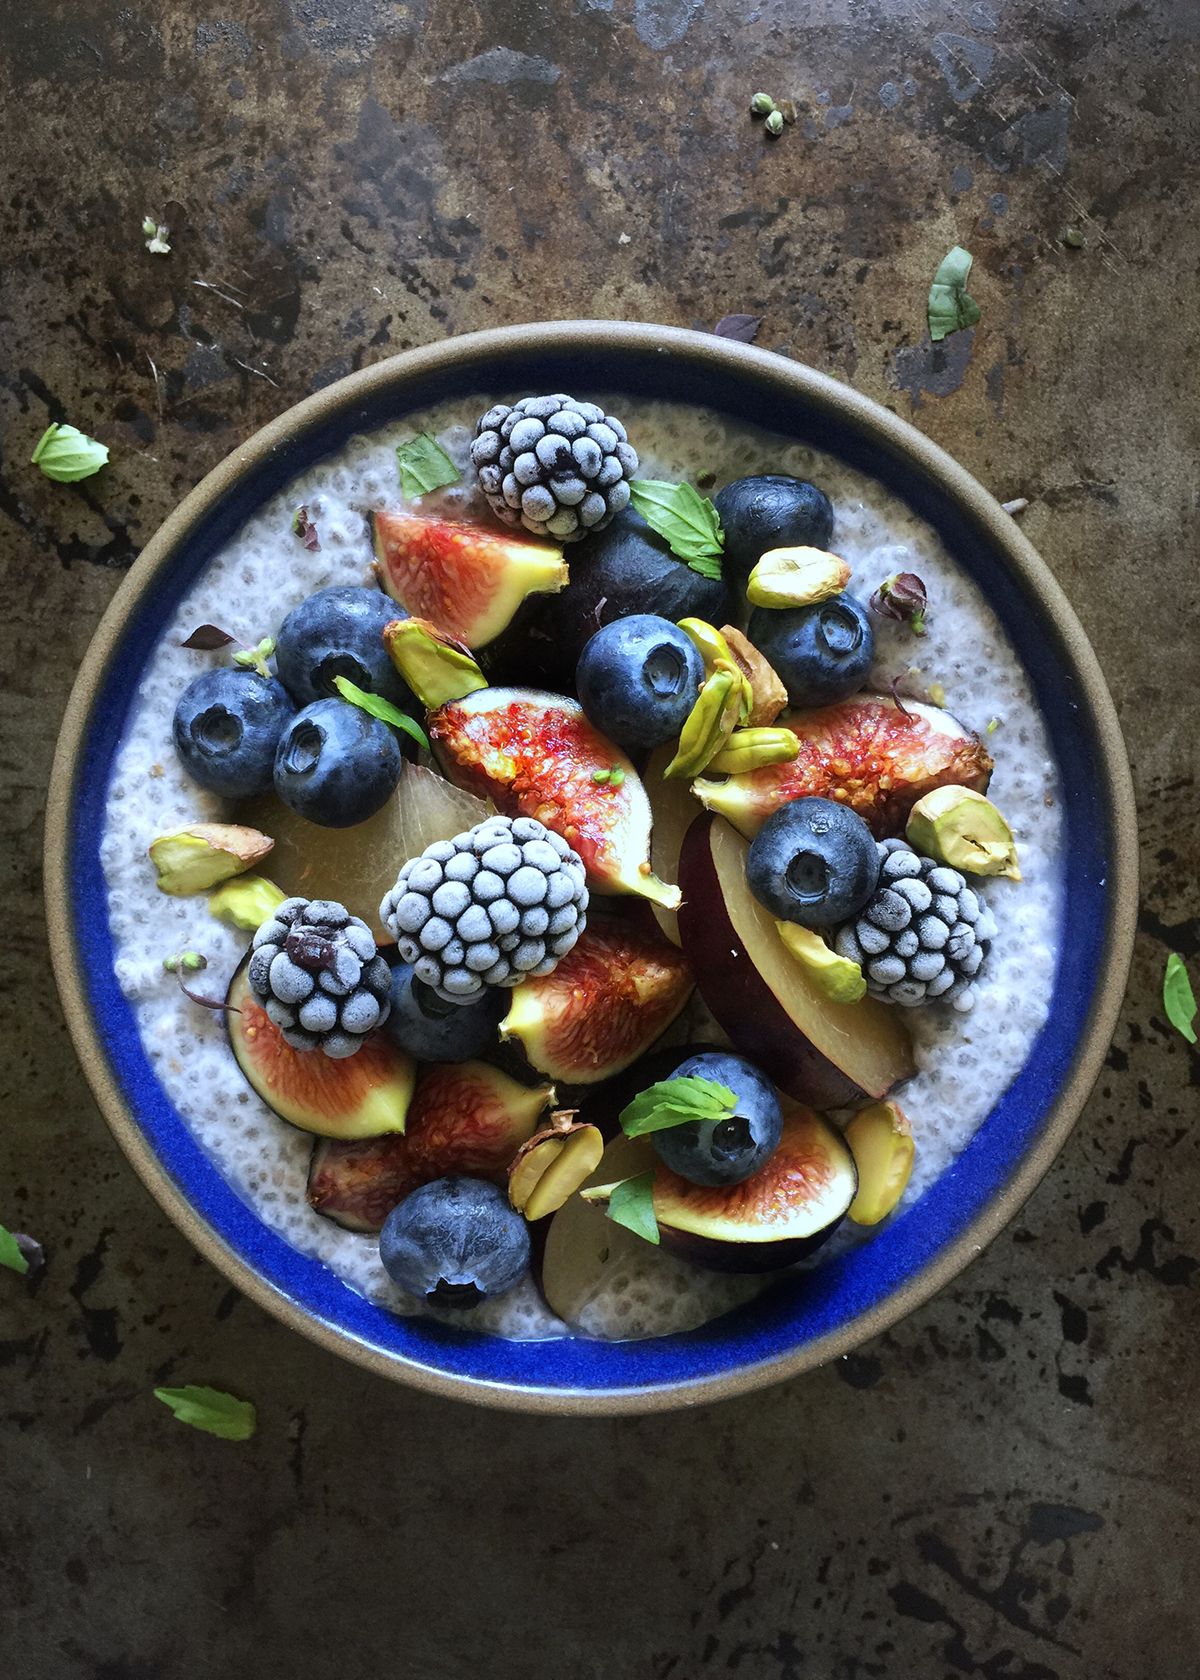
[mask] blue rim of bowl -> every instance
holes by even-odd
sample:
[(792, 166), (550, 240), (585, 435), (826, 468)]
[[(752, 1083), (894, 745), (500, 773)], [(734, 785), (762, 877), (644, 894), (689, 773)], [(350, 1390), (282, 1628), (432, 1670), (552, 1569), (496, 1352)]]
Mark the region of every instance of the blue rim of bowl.
[[(177, 1226), (244, 1294), (314, 1341), (380, 1374), (438, 1394), (498, 1407), (564, 1414), (628, 1413), (692, 1405), (755, 1389), (847, 1353), (912, 1310), (961, 1270), (1014, 1215), (1050, 1165), (1086, 1100), (1111, 1040), (1131, 958), (1136, 908), (1136, 833), (1131, 782), (1116, 715), (1090, 645), (1054, 578), (1010, 518), (963, 468), (906, 422), (834, 380), (775, 354), (696, 332), (641, 324), (584, 321), (524, 325), (468, 335), (401, 355), (341, 380), (280, 416), (214, 469), (161, 527), (136, 562), (98, 626), (64, 716), (47, 803), (45, 882), (52, 957), (71, 1037), (104, 1116), (140, 1177)], [(861, 1248), (696, 1331), (631, 1344), (573, 1340), (519, 1343), (387, 1314), (262, 1224), (204, 1153), (154, 1077), (113, 970), (97, 821), (137, 677), (184, 590), (255, 509), (311, 463), (337, 450), (349, 437), (447, 399), (480, 392), (550, 388), (640, 393), (705, 406), (815, 445), (878, 479), (930, 522), (994, 607), (1031, 677), (1062, 775), (1067, 871), (1062, 885), (1064, 944), (1048, 1019), (1022, 1071), (955, 1162), (910, 1210)]]

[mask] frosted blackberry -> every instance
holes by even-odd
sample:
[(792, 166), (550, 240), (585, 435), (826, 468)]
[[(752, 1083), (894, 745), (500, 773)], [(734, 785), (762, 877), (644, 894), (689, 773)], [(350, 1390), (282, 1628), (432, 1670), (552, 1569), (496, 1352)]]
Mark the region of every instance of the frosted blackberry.
[(377, 954), (375, 941), (365, 922), (353, 916), (339, 903), (294, 897), (280, 904), (254, 935), (247, 974), (251, 991), (291, 1048), (300, 1052), (320, 1049), (334, 1060), (351, 1056), (363, 1045), (364, 1036), (388, 1017), (391, 974), (388, 962)]
[(910, 1008), (940, 1000), (965, 1013), (975, 1004), (973, 985), (998, 929), (992, 912), (959, 872), (912, 852), (904, 840), (892, 839), (879, 843), (880, 873), (876, 893), (858, 917), (841, 927), (833, 943), (838, 954), (860, 965), (870, 994)]
[(583, 862), (565, 841), (532, 818), (492, 816), (449, 841), (435, 842), (403, 866), (397, 881), (380, 906), (380, 918), (395, 935), (402, 960), (412, 964), (415, 976), (447, 1001), (464, 1004), (476, 1001), (487, 986), (515, 986), (526, 978), (549, 975), (574, 944), (585, 927), (588, 898)]
[(481, 486), (494, 512), (503, 522), (561, 542), (572, 542), (604, 526), (630, 502), (629, 483), (638, 470), (638, 456), (628, 442), (624, 425), (597, 406), (562, 394), (524, 397), (514, 405), (497, 404), (479, 418), (471, 451)]

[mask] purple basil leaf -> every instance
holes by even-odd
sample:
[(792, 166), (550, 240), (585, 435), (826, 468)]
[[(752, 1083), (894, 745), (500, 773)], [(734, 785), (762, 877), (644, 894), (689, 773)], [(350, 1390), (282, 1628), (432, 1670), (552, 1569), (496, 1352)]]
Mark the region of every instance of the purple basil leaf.
[(212, 651), (234, 642), (235, 638), (221, 628), (211, 624), (204, 624), (197, 628), (181, 645), (185, 648)]
[(33, 1275), (45, 1265), (45, 1254), (42, 1246), (37, 1240), (22, 1232), (13, 1232), (12, 1236), (28, 1267), (28, 1275)]
[(746, 343), (753, 342), (764, 317), (738, 313), (725, 316), (718, 322), (713, 330), (715, 335)]

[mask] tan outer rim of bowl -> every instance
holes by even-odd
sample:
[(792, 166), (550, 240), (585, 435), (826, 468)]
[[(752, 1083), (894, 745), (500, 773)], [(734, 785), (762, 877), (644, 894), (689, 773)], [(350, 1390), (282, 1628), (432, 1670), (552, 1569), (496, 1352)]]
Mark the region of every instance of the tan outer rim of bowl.
[[(770, 352), (689, 330), (611, 321), (561, 321), (507, 327), (458, 337), (375, 364), (324, 389), (274, 420), (223, 461), (189, 494), (148, 543), (111, 602), (87, 651), (64, 716), (48, 794), (44, 872), (49, 938), (55, 974), (73, 1044), (104, 1117), (140, 1178), (181, 1232), (247, 1297), (314, 1342), (378, 1374), (430, 1393), (498, 1408), (563, 1415), (628, 1414), (690, 1406), (729, 1398), (804, 1372), (846, 1354), (924, 1303), (983, 1250), (1027, 1200), (1063, 1144), (1099, 1074), (1118, 1016), (1132, 953), (1137, 905), (1136, 819), (1131, 779), (1117, 717), (1096, 658), (1069, 603), (1050, 571), (999, 504), (960, 465), (908, 423), (828, 376)], [(1076, 673), (1095, 725), (1105, 802), (1113, 824), (1114, 852), (1106, 956), (1095, 1000), (1074, 1060), (1038, 1142), (986, 1210), (916, 1277), (850, 1325), (790, 1353), (688, 1383), (612, 1391), (523, 1388), (462, 1378), (383, 1353), (299, 1307), (244, 1263), (194, 1209), (152, 1151), (118, 1088), (85, 998), (70, 910), (68, 838), (70, 802), (99, 682), (131, 607), (170, 567), (178, 544), (245, 471), (343, 406), (420, 376), (478, 364), (486, 387), (488, 361), (517, 353), (589, 353), (598, 350), (656, 351), (667, 358), (701, 364), (715, 372), (794, 396), (846, 422), (894, 455), (904, 456), (950, 497), (1005, 556), (1041, 605)]]

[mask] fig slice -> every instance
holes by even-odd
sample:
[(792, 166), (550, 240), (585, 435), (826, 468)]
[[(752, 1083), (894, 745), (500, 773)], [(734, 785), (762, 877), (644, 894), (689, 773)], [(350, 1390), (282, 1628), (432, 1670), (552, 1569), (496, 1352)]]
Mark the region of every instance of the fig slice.
[(281, 1118), (303, 1130), (333, 1139), (364, 1139), (404, 1132), (415, 1080), (415, 1063), (378, 1031), (369, 1032), (357, 1053), (339, 1061), (318, 1053), (301, 1053), (290, 1048), (250, 991), (244, 962), (234, 975), (227, 994), (226, 1020), (231, 1046), (239, 1068), (263, 1101)]
[(347, 1228), (360, 1231), (377, 1231), (393, 1208), (414, 1189), (452, 1173), (487, 1178), (502, 1185), (508, 1167), (521, 1145), (534, 1133), (540, 1115), (554, 1100), (553, 1086), (525, 1087), (499, 1070), (477, 1061), (458, 1064), (432, 1064), (421, 1067), (410, 1107), (405, 1135), (358, 1142), (321, 1142), (315, 1147), (308, 1180), (308, 1201), (315, 1210)]
[(951, 783), (984, 793), (994, 763), (980, 740), (947, 712), (934, 706), (860, 694), (835, 706), (782, 713), (776, 724), (794, 731), (801, 744), (795, 759), (720, 779), (700, 776), (692, 785), (703, 806), (728, 818), (746, 839), (753, 839), (768, 816), (782, 804), (803, 796), (827, 797), (846, 804), (864, 817), (878, 838), (902, 835), (910, 809), (931, 790)]
[(532, 593), (556, 593), (566, 585), (569, 571), (560, 549), (536, 541), (505, 535), (480, 527), (427, 518), (408, 513), (380, 511), (371, 515), (377, 574), (384, 591), (413, 617), (429, 620), (438, 630), (476, 649), (496, 638), (507, 626), (524, 599)]
[(693, 976), (686, 960), (646, 917), (645, 924), (592, 914), (577, 942), (549, 975), (523, 981), (513, 989), (509, 1012), (500, 1025), (501, 1038), (518, 1038), (531, 1065), (555, 1080), (575, 1084), (595, 1084), (626, 1068), (647, 1050), (683, 1009), (694, 987)]
[[(671, 909), (679, 904), (679, 889), (655, 877), (649, 859), (652, 814), (647, 794), (628, 757), (589, 724), (579, 703), (557, 694), (528, 689), (487, 688), (449, 702), (428, 715), (427, 726), (437, 757), (453, 780), (482, 798), (491, 798), (502, 815), (534, 817), (566, 840), (584, 861), (592, 891), (637, 895)], [(593, 781), (596, 771), (605, 774), (603, 784)]]
[(405, 761), (396, 793), (380, 811), (362, 823), (346, 829), (328, 829), (306, 821), (271, 793), (239, 808), (276, 840), (271, 859), (271, 877), (289, 896), (335, 900), (366, 921), (378, 943), (392, 944), (394, 936), (379, 919), (381, 899), (390, 891), (403, 864), (437, 840), (449, 840), (483, 820), (487, 813), (485, 802), (460, 789), (433, 770)]
[(662, 1246), (681, 1257), (714, 1270), (753, 1273), (769, 1271), (794, 1263), (823, 1244), (843, 1220), (857, 1192), (857, 1175), (853, 1155), (835, 1127), (808, 1108), (799, 1106), (785, 1116), (781, 1143), (760, 1170), (739, 1184), (714, 1188), (696, 1185), (670, 1171), (661, 1161), (656, 1165), (653, 1198)]
[(736, 1047), (794, 1099), (825, 1109), (858, 1100), (864, 1092), (877, 1099), (915, 1071), (911, 1045), (901, 1012), (867, 996), (855, 1003), (834, 1002), (786, 947), (769, 912), (753, 897), (746, 880), (747, 842), (723, 819), (702, 812), (687, 833), (681, 855), (680, 876), (685, 896), (678, 920), (684, 949), (704, 1001)]

